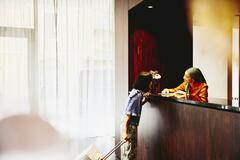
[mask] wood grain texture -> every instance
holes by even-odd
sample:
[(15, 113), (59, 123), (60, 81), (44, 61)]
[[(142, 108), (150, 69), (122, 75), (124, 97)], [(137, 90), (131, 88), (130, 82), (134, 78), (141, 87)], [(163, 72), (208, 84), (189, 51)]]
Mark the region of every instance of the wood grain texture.
[(142, 115), (138, 132), (138, 159), (141, 160), (194, 160), (231, 160), (240, 159), (240, 118), (240, 114), (193, 106), (190, 104), (183, 104), (159, 99), (155, 99), (150, 103), (145, 104), (142, 111)]

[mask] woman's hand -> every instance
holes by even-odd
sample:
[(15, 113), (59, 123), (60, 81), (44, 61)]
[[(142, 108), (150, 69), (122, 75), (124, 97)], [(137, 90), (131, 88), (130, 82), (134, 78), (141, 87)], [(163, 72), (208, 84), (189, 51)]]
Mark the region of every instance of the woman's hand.
[(186, 92), (179, 90), (175, 92), (174, 93), (174, 97), (179, 98), (187, 98)]
[(163, 94), (167, 94), (171, 92), (168, 90), (170, 89), (167, 88), (163, 89), (161, 93)]

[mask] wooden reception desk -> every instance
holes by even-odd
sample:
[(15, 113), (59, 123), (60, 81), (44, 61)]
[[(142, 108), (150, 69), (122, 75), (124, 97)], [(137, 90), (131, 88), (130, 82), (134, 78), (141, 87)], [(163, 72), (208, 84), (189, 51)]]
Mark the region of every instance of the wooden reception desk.
[(240, 112), (239, 108), (230, 106), (226, 104), (204, 103), (187, 100), (183, 100), (163, 97), (153, 96), (150, 101), (143, 106), (141, 118), (138, 133), (138, 159), (141, 160), (223, 160), (240, 160)]

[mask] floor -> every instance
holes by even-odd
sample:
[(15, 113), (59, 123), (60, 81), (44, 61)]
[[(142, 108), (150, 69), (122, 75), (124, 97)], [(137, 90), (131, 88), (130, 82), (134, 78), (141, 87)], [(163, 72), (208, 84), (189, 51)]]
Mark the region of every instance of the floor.
[[(22, 160), (83, 160), (81, 156), (90, 151), (88, 150), (94, 147), (101, 155), (105, 155), (107, 153), (114, 147), (114, 143), (115, 143), (114, 137), (91, 137), (93, 138), (89, 138), (81, 140), (69, 140), (50, 148), (43, 150), (45, 151), (31, 152), (22, 152), (0, 153), (0, 160), (17, 160), (15, 159)], [(107, 159), (110, 160), (118, 160), (120, 159), (116, 157), (114, 153)]]
[[(87, 152), (92, 149), (93, 150), (98, 152), (102, 155), (104, 156), (106, 154), (114, 147), (115, 141), (114, 137), (95, 137), (93, 138), (89, 138), (80, 142), (75, 142), (82, 145), (80, 146), (78, 146), (79, 153), (81, 154), (83, 152)], [(110, 160), (118, 160), (115, 155), (115, 153), (114, 153), (107, 159)]]

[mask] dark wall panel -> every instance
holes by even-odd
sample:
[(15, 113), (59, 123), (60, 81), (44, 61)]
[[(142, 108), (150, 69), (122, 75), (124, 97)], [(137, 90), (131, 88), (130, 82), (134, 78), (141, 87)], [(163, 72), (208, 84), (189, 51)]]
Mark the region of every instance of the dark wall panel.
[(234, 160), (240, 159), (240, 118), (240, 114), (201, 107), (194, 106), (190, 104), (185, 104), (163, 100), (160, 98), (154, 98), (151, 103), (147, 103), (143, 108), (141, 120), (139, 128), (138, 145), (138, 159), (141, 160), (194, 160)]
[[(139, 72), (145, 70), (155, 69), (159, 71), (162, 76), (161, 83), (161, 88), (168, 87), (174, 87), (180, 83), (182, 79), (184, 72), (187, 68), (192, 66), (192, 39), (191, 28), (188, 27), (193, 25), (189, 23), (189, 17), (187, 16), (188, 12), (187, 7), (188, 9), (187, 3), (183, 0), (163, 0), (159, 1), (155, 0), (147, 0), (149, 1), (144, 1), (129, 11), (129, 89), (131, 89), (131, 85)], [(149, 4), (153, 6), (152, 10), (148, 8)]]

